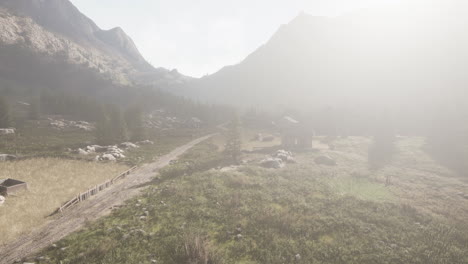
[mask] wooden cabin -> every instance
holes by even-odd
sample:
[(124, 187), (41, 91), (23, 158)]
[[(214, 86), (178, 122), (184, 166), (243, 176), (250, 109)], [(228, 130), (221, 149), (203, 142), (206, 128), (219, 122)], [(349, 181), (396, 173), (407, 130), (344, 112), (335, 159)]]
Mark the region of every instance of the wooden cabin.
[(311, 129), (304, 123), (302, 123), (293, 118), (289, 116), (286, 116), (277, 122), (277, 125), (281, 134), (282, 142), (282, 147), (289, 150), (298, 149), (312, 149), (312, 141), (314, 133), (312, 129)]
[(28, 183), (17, 180), (11, 179), (8, 179), (4, 180), (0, 180), (0, 195), (6, 196), (15, 194), (21, 191), (29, 189), (28, 188), (27, 184)]

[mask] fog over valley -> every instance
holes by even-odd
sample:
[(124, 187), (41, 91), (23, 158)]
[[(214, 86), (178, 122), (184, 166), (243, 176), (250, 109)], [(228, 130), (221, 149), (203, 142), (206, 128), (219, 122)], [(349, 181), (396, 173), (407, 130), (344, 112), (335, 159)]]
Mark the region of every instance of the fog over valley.
[(0, 0), (0, 264), (25, 263), (67, 263), (268, 264), (300, 263), (347, 264), (464, 264), (468, 263), (468, 80), (465, 73), (468, 68), (468, 2), (455, 0), (407, 0), (221, 1), (29, 0)]

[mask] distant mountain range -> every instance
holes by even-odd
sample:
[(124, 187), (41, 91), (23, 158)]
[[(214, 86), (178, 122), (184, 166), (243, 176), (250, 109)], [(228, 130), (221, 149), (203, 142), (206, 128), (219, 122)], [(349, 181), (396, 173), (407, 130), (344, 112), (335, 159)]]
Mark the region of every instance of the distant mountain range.
[(226, 67), (214, 74), (192, 82), (189, 87), (181, 92), (199, 99), (244, 106), (266, 106), (270, 107), (285, 106), (309, 109), (314, 107), (340, 105), (370, 105), (397, 108), (413, 105), (466, 104), (468, 80), (468, 44), (466, 4), (461, 1), (409, 1), (405, 4), (384, 9), (370, 9), (335, 17), (316, 17), (302, 13), (288, 24), (282, 26), (267, 43), (259, 48), (239, 64)]
[[(24, 86), (31, 80), (38, 80), (35, 85), (41, 85), (39, 80), (46, 79), (44, 86), (54, 85), (58, 86), (63, 85), (68, 81), (70, 86), (93, 85), (87, 81), (81, 82), (84, 76), (79, 76), (78, 72), (87, 72), (98, 79), (102, 78), (115, 84), (127, 86), (136, 85), (152, 85), (162, 88), (180, 85), (191, 79), (174, 71), (152, 67), (142, 56), (131, 38), (120, 28), (105, 30), (100, 29), (92, 20), (84, 15), (68, 0), (0, 0), (0, 47), (2, 51), (0, 55), (0, 77), (8, 82), (17, 82)], [(61, 77), (67, 79), (53, 84), (52, 79)], [(79, 68), (75, 72), (77, 76), (73, 76), (73, 68)], [(48, 66), (51, 70), (47, 71)]]
[(290, 107), (307, 109), (331, 106), (371, 106), (404, 109), (416, 106), (423, 115), (427, 106), (450, 105), (457, 107), (466, 107), (468, 76), (465, 72), (468, 66), (467, 2), (453, 0), (434, 0), (429, 3), (423, 1), (413, 0), (393, 8), (364, 10), (336, 17), (316, 17), (303, 13), (279, 29), (266, 44), (260, 47), (239, 64), (226, 67), (214, 74), (198, 79), (186, 77), (176, 71), (152, 67), (143, 57), (130, 37), (120, 28), (102, 30), (90, 19), (83, 14), (68, 0), (0, 0), (0, 87), (43, 87), (47, 88), (62, 87), (73, 90), (82, 89), (95, 89), (113, 85), (124, 86), (144, 85), (158, 87), (200, 100), (249, 107)]

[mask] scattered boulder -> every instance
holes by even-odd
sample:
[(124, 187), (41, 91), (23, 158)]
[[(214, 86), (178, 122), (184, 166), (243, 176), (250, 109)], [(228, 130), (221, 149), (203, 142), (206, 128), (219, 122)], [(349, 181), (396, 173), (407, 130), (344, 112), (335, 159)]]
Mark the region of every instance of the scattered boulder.
[[(126, 157), (124, 154), (124, 150), (116, 146), (108, 146), (90, 145), (81, 150), (81, 148), (74, 151), (72, 151), (72, 153), (82, 155), (87, 155), (95, 153), (103, 153), (100, 155), (96, 156), (95, 160), (98, 161), (116, 161), (117, 159), (121, 159)], [(139, 146), (129, 142), (126, 143), (119, 144), (121, 145), (128, 146), (128, 148), (134, 148)]]
[(70, 129), (76, 129), (86, 131), (92, 131), (96, 128), (95, 127), (94, 125), (88, 122), (84, 121), (71, 121), (63, 119), (58, 119), (48, 118), (50, 126), (54, 128), (59, 130)]
[(96, 160), (101, 161), (116, 161), (116, 159), (113, 155), (109, 154), (104, 154), (100, 156), (98, 156), (97, 155)]
[(126, 142), (122, 143), (118, 146), (121, 148), (128, 149), (135, 148), (139, 148), (139, 146), (133, 143), (129, 142)]
[(15, 129), (13, 128), (3, 128), (1, 129), (0, 130), (0, 135), (14, 135), (15, 133)]
[(265, 167), (263, 168), (268, 168), (279, 169), (284, 167), (284, 164), (282, 160), (278, 158), (266, 158), (260, 162), (260, 166)]
[(320, 156), (318, 157), (314, 160), (316, 164), (323, 165), (332, 166), (336, 166), (337, 164), (335, 160), (328, 156), (324, 155), (325, 156)]
[(76, 150), (76, 154), (81, 155), (87, 155), (91, 154), (87, 151), (83, 149), (80, 148)]
[(118, 159), (125, 158), (124, 151), (116, 146), (110, 146), (107, 151), (106, 154), (110, 154), (111, 155), (115, 158)]
[(6, 199), (5, 197), (0, 195), (0, 206), (1, 206), (5, 203)]
[(281, 159), (283, 162), (290, 163), (296, 163), (296, 161), (293, 156), (292, 152), (284, 150), (279, 150), (275, 153), (274, 157)]
[(18, 159), (16, 158), (18, 157), (14, 155), (4, 154), (0, 154), (0, 162), (11, 161)]
[(96, 145), (92, 145), (94, 146), (88, 146), (93, 150), (95, 151), (93, 152), (99, 153), (103, 153), (107, 151), (108, 151), (108, 147)]
[(92, 131), (96, 128), (91, 123), (83, 121), (79, 121), (75, 122), (72, 121), (72, 127), (82, 130), (87, 131)]
[(143, 141), (137, 142), (137, 144), (142, 145), (154, 145), (154, 142), (149, 140), (145, 140)]
[(122, 159), (127, 157), (121, 153), (109, 153), (114, 156), (114, 158), (118, 159)]
[(234, 166), (225, 167), (221, 168), (220, 171), (221, 172), (229, 172), (236, 171), (239, 167), (240, 166), (236, 166), (232, 165)]

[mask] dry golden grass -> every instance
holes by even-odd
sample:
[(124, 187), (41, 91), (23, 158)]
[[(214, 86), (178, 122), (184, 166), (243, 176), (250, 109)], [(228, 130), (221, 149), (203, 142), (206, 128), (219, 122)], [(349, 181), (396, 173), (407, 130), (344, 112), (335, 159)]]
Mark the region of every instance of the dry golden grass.
[(116, 176), (128, 168), (124, 165), (108, 163), (104, 164), (79, 161), (45, 158), (43, 159), (36, 159), (14, 162), (0, 163), (0, 178), (12, 178), (24, 181), (28, 183), (29, 190), (20, 193), (14, 196), (7, 197), (6, 203), (0, 207), (0, 244), (7, 242), (42, 225), (47, 221), (46, 217), (50, 214), (62, 204), (77, 194), (86, 190), (90, 187), (101, 183)]

